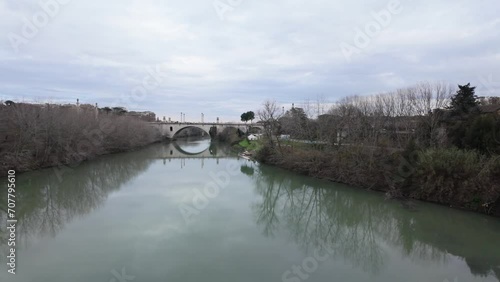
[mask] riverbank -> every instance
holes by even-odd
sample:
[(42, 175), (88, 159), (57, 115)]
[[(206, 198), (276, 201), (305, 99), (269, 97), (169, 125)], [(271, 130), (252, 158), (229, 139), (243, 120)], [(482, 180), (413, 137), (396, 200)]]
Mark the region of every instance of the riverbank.
[(288, 146), (272, 147), (265, 145), (255, 153), (255, 158), (262, 163), (277, 166), (304, 175), (346, 184), (366, 189), (384, 192), (388, 197), (395, 198), (420, 200), (495, 216), (500, 216), (500, 160), (499, 156), (487, 157), (473, 151), (466, 151), (455, 149), (418, 149), (396, 152), (382, 147), (372, 148), (349, 146), (349, 148), (337, 148), (329, 150), (320, 150), (309, 148)]
[(113, 153), (126, 152), (160, 141), (158, 133), (144, 121), (134, 117), (116, 114), (110, 114), (99, 112), (93, 107), (83, 105), (77, 108), (70, 108), (62, 106), (48, 104), (44, 106), (27, 104), (17, 104), (10, 106), (1, 106), (0, 111), (0, 160), (0, 174), (6, 174), (8, 170), (14, 170), (18, 173), (51, 167), (72, 166), (99, 156)]

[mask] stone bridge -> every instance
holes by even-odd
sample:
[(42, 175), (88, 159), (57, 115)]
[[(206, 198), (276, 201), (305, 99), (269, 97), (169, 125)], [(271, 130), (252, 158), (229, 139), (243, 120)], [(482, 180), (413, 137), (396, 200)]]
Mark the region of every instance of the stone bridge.
[(200, 129), (207, 133), (210, 136), (214, 137), (217, 133), (221, 133), (227, 128), (234, 128), (239, 130), (244, 133), (247, 133), (249, 129), (253, 129), (256, 128), (262, 130), (264, 126), (257, 124), (229, 123), (205, 123), (167, 122), (151, 122), (150, 125), (154, 127), (159, 131), (160, 135), (164, 138), (174, 138), (176, 134), (184, 129), (192, 127)]

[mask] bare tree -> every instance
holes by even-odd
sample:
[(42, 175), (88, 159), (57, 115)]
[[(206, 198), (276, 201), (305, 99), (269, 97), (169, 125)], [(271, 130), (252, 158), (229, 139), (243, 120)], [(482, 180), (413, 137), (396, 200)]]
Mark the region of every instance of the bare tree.
[(418, 96), (414, 99), (417, 101), (417, 113), (420, 118), (419, 121), (421, 123), (422, 127), (417, 138), (425, 141), (427, 145), (435, 147), (442, 143), (440, 136), (440, 123), (443, 119), (445, 113), (444, 109), (450, 102), (451, 97), (454, 91), (452, 87), (448, 84), (442, 82), (433, 84), (427, 83), (422, 83), (416, 86)]
[(279, 137), (280, 125), (279, 121), (283, 114), (281, 110), (276, 103), (276, 101), (267, 100), (263, 104), (263, 108), (257, 112), (260, 119), (264, 126), (264, 131), (265, 139), (273, 149), (277, 145), (281, 152), (281, 146)]
[[(333, 126), (329, 126), (330, 130), (337, 132), (337, 145), (344, 143), (351, 144), (360, 144), (374, 146), (389, 146), (393, 148), (404, 148), (412, 138), (426, 139), (433, 144), (439, 143), (439, 124), (442, 119), (443, 111), (438, 109), (444, 109), (448, 103), (453, 91), (451, 87), (444, 83), (421, 83), (413, 87), (399, 89), (393, 92), (379, 94), (371, 96), (354, 96), (343, 98), (330, 109), (329, 113), (332, 117), (328, 119), (337, 123)], [(417, 130), (421, 123), (425, 128), (424, 132)], [(321, 135), (328, 136), (323, 129)]]
[(4, 121), (1, 125), (0, 156), (2, 160), (0, 167), (21, 171), (78, 162), (105, 153), (122, 151), (152, 143), (156, 140), (154, 130), (144, 122), (133, 117), (124, 115), (116, 115), (98, 114), (96, 107), (89, 105), (68, 105), (15, 103), (11, 105), (0, 105), (0, 120)]

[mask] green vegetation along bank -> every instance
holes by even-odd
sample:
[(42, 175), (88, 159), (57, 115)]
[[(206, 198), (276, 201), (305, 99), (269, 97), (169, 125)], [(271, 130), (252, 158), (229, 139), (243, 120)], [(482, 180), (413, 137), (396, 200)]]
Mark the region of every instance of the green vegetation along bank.
[(460, 86), (454, 94), (452, 88), (442, 84), (421, 84), (414, 87), (368, 97), (349, 97), (336, 104), (325, 114), (312, 117), (305, 106), (284, 112), (275, 102), (267, 101), (259, 114), (260, 121), (265, 124), (262, 145), (255, 155), (257, 160), (302, 174), (384, 192), (390, 197), (394, 198), (422, 200), (492, 215), (500, 216), (500, 101), (499, 97), (478, 98), (470, 84)]

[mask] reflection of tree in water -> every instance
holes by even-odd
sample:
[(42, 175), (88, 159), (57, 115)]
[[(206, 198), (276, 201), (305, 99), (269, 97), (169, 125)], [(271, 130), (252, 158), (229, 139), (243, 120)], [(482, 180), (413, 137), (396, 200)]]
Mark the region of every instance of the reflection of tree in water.
[(305, 186), (300, 178), (276, 173), (266, 174), (266, 168), (262, 168), (257, 180), (257, 188), (263, 197), (263, 202), (254, 206), (258, 224), (264, 225), (264, 233), (271, 236), (278, 226), (281, 219), (285, 228), (289, 229), (293, 240), (297, 243), (307, 252), (327, 246), (335, 250), (335, 254), (348, 259), (357, 266), (372, 272), (376, 272), (383, 266), (382, 251), (380, 245), (376, 243), (378, 239), (377, 229), (379, 221), (372, 217), (373, 209), (383, 208), (383, 204), (376, 207), (367, 205), (357, 206), (353, 199), (347, 198), (333, 190), (317, 189)]
[[(110, 193), (118, 189), (124, 184), (147, 169), (154, 157), (155, 151), (153, 147), (136, 152), (106, 156), (94, 161), (83, 163), (72, 170), (67, 170), (62, 176), (62, 181), (59, 180), (54, 170), (50, 169), (25, 174), (18, 177), (18, 187), (23, 187), (17, 191), (18, 242), (27, 242), (31, 236), (42, 236), (47, 235), (54, 236), (63, 228), (64, 224), (76, 217), (85, 215), (101, 205)], [(6, 217), (2, 211), (1, 223), (5, 227)], [(6, 243), (3, 239), (1, 245)]]
[(210, 154), (216, 156), (217, 154), (218, 147), (215, 143), (211, 142), (213, 143), (210, 143), (209, 150)]
[(249, 166), (245, 164), (246, 165), (242, 165), (240, 169), (241, 172), (246, 175), (251, 176), (254, 174), (254, 170), (255, 170), (253, 166)]
[[(500, 243), (494, 230), (470, 214), (439, 207), (428, 207), (417, 212), (403, 208), (395, 202), (385, 201), (378, 195), (358, 190), (331, 189), (331, 184), (320, 181), (314, 182), (315, 188), (307, 186), (312, 180), (307, 181), (303, 178), (272, 167), (261, 166), (255, 177), (257, 191), (262, 197), (262, 201), (252, 207), (258, 224), (263, 226), (263, 231), (266, 236), (273, 236), (278, 227), (288, 230), (293, 240), (307, 253), (326, 245), (335, 251), (334, 255), (344, 258), (354, 265), (375, 274), (385, 266), (385, 246), (391, 246), (400, 249), (402, 255), (418, 261), (446, 262), (447, 254), (463, 257), (470, 267), (472, 275), (486, 275), (496, 272), (496, 276), (500, 277), (499, 269), (495, 266), (500, 265)], [(481, 220), (486, 217), (477, 215)], [(499, 223), (492, 218), (493, 223)]]

